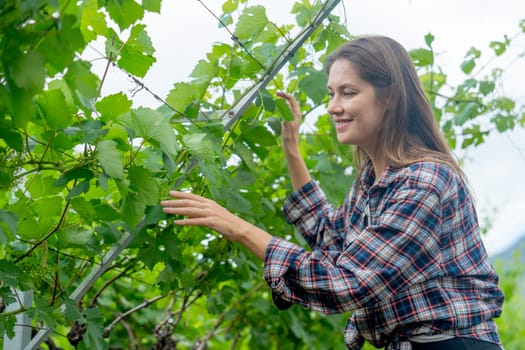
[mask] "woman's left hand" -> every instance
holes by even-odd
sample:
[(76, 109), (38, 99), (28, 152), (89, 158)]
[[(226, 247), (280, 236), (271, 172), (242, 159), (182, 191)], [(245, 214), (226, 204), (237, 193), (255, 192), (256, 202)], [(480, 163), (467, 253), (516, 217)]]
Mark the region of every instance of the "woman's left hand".
[(231, 241), (236, 241), (242, 244), (261, 260), (264, 260), (266, 248), (272, 238), (270, 234), (235, 215), (212, 200), (194, 194), (177, 191), (170, 191), (170, 195), (176, 199), (162, 201), (163, 211), (166, 213), (186, 216), (186, 218), (174, 220), (174, 224), (185, 226), (203, 226), (208, 227), (218, 232)]
[(174, 224), (185, 226), (203, 226), (208, 227), (218, 232), (231, 241), (237, 241), (243, 226), (250, 225), (249, 223), (241, 219), (214, 201), (204, 197), (190, 193), (175, 191), (170, 191), (169, 195), (176, 199), (162, 201), (161, 204), (165, 213), (185, 216), (188, 218), (174, 220)]

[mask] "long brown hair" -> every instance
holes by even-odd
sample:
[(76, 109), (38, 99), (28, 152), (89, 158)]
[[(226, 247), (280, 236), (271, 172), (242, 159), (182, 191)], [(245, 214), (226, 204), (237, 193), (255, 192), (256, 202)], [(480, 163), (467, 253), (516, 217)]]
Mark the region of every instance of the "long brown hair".
[[(433, 115), (431, 105), (426, 95), (410, 57), (406, 50), (396, 41), (390, 38), (382, 36), (366, 36), (354, 39), (343, 45), (329, 56), (326, 61), (326, 67), (328, 72), (335, 61), (341, 59), (348, 59), (357, 71), (361, 79), (371, 84), (374, 88), (377, 97), (385, 100), (385, 112), (384, 121), (379, 132), (377, 151), (384, 153), (388, 165), (396, 167), (411, 164), (429, 158), (445, 163), (451, 167), (466, 180), (463, 172), (449, 148), (447, 143), (436, 122)], [(362, 148), (356, 146), (354, 159), (358, 172), (358, 179), (369, 158)]]

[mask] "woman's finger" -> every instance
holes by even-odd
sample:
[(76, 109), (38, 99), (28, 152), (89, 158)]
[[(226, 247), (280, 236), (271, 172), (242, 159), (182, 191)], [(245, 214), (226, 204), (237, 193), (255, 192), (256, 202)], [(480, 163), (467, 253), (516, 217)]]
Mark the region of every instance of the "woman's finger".
[(199, 201), (191, 199), (178, 199), (174, 200), (165, 200), (160, 203), (164, 207), (189, 207), (204, 208), (207, 204), (201, 201)]
[(169, 194), (170, 196), (181, 199), (189, 199), (203, 202), (208, 201), (208, 199), (204, 197), (191, 193), (173, 190), (169, 192)]
[(302, 120), (302, 115), (300, 107), (298, 102), (296, 98), (292, 95), (285, 92), (277, 92), (276, 95), (286, 100), (294, 117), (295, 121)]
[(208, 222), (208, 218), (185, 218), (183, 219), (179, 219), (173, 220), (173, 223), (177, 225), (184, 226), (202, 226), (209, 227), (211, 228)]
[(170, 206), (172, 207), (164, 207), (162, 211), (168, 214), (182, 215), (186, 216), (191, 217), (203, 216), (202, 209), (193, 207), (184, 206), (180, 207), (174, 206)]

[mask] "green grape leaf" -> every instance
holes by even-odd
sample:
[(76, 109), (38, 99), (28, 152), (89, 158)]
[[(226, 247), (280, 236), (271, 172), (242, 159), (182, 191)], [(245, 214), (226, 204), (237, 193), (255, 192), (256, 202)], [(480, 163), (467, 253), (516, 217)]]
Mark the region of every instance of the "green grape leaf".
[(13, 213), (4, 210), (0, 210), (0, 244), (5, 244), (13, 240), (17, 232), (18, 224), (18, 220), (17, 216)]
[(27, 124), (35, 115), (35, 110), (34, 95), (30, 92), (13, 86), (12, 90), (9, 95), (9, 106), (12, 112), (14, 117), (14, 121), (13, 123), (15, 127), (25, 128)]
[(136, 226), (140, 221), (143, 216), (146, 206), (140, 199), (137, 195), (129, 191), (124, 197), (120, 209), (120, 214), (123, 220), (127, 223), (132, 226)]
[(311, 98), (314, 103), (319, 104), (323, 101), (326, 96), (327, 77), (324, 72), (316, 71), (312, 69), (299, 83), (299, 87), (305, 92), (307, 96)]
[(107, 175), (113, 178), (124, 178), (124, 172), (122, 160), (122, 154), (117, 148), (117, 142), (110, 140), (101, 140), (97, 145), (97, 157), (102, 167)]
[(99, 308), (92, 308), (83, 310), (86, 320), (87, 326), (86, 333), (81, 343), (85, 350), (90, 350), (88, 349), (107, 350), (109, 347), (103, 337), (104, 323), (104, 319)]
[(479, 82), (479, 91), (485, 96), (486, 96), (494, 91), (495, 87), (495, 82), (491, 81), (487, 81), (485, 80)]
[(140, 5), (133, 0), (109, 0), (106, 5), (106, 9), (111, 17), (119, 27), (121, 31), (127, 28), (137, 21), (143, 18), (144, 14), (144, 10), (141, 5)]
[(100, 222), (107, 221), (112, 222), (118, 219), (120, 216), (118, 212), (115, 208), (110, 205), (106, 203), (101, 203), (95, 206), (94, 207), (95, 211), (95, 215), (94, 218), (98, 221), (102, 221)]
[(109, 128), (106, 130), (108, 130), (104, 138), (110, 140), (110, 139), (115, 140), (119, 143), (119, 140), (126, 141), (128, 137), (128, 132), (126, 129), (126, 127), (120, 124), (111, 124)]
[(11, 77), (17, 86), (31, 92), (36, 92), (41, 90), (44, 86), (46, 74), (45, 65), (45, 58), (40, 52), (34, 51), (29, 51), (14, 60), (11, 64), (10, 70), (9, 72)]
[(15, 288), (18, 286), (19, 280), (23, 275), (22, 270), (17, 266), (11, 262), (0, 258), (0, 280), (5, 284), (11, 287)]
[(11, 171), (2, 171), (0, 168), (0, 189), (3, 189), (8, 188), (12, 185), (13, 175)]
[(12, 315), (0, 315), (0, 334), (4, 334), (11, 339), (15, 338), (15, 333), (14, 329), (17, 321), (16, 316)]
[(228, 12), (232, 12), (236, 10), (238, 8), (238, 4), (239, 0), (228, 0), (224, 2), (222, 6), (222, 11), (227, 13)]
[(53, 185), (57, 179), (50, 176), (46, 176), (42, 173), (38, 173), (33, 177), (29, 177), (25, 185), (29, 192), (33, 198), (37, 198), (56, 194), (60, 192), (60, 188)]
[(89, 42), (95, 39), (99, 35), (107, 36), (108, 32), (108, 29), (104, 13), (100, 11), (98, 7), (97, 0), (87, 0), (83, 2), (82, 7), (80, 22), (80, 29), (83, 35), (86, 42)]
[(91, 202), (87, 201), (84, 197), (76, 197), (71, 199), (70, 204), (71, 206), (78, 214), (81, 217), (87, 222), (92, 222), (95, 215), (95, 210)]
[(254, 161), (254, 157), (253, 154), (249, 148), (243, 143), (239, 141), (235, 141), (235, 149), (236, 153), (242, 160), (246, 165), (250, 169), (254, 170), (256, 169), (256, 165)]
[(495, 41), (491, 41), (489, 45), (494, 51), (497, 56), (500, 56), (506, 51), (507, 47), (507, 43), (505, 42)]
[(130, 225), (137, 225), (143, 217), (147, 205), (153, 205), (158, 204), (160, 196), (158, 184), (152, 176), (152, 173), (143, 167), (131, 166), (128, 172), (128, 176), (129, 182), (128, 191), (124, 197), (120, 212), (123, 219)]
[(190, 76), (196, 79), (197, 82), (208, 82), (214, 78), (217, 74), (218, 70), (218, 64), (217, 60), (210, 61), (201, 59), (194, 68), (191, 73)]
[(102, 99), (96, 103), (97, 110), (100, 114), (100, 120), (104, 122), (113, 121), (117, 120), (119, 116), (130, 111), (132, 103), (124, 93), (120, 92), (118, 93), (106, 96)]
[(2, 299), (5, 305), (17, 302), (17, 299), (13, 293), (12, 289), (6, 286), (2, 286), (1, 288), (0, 286), (0, 299)]
[(161, 0), (142, 0), (142, 4), (144, 9), (147, 11), (153, 12), (160, 13), (161, 9)]
[(456, 125), (462, 125), (467, 122), (467, 121), (472, 119), (479, 114), (478, 105), (476, 102), (469, 102), (462, 106), (462, 107), (458, 113), (455, 118), (455, 121)]
[(420, 48), (416, 49), (414, 49), (409, 51), (409, 53), (414, 63), (417, 67), (421, 67), (430, 66), (434, 63), (434, 55), (432, 51), (428, 49)]
[(68, 171), (63, 174), (54, 182), (54, 186), (61, 187), (65, 186), (67, 183), (73, 180), (80, 179), (86, 179), (88, 180), (94, 177), (94, 175), (92, 171), (87, 166), (83, 166), (83, 167), (74, 168), (74, 169)]
[(70, 137), (60, 130), (59, 130), (51, 142), (53, 149), (61, 151), (67, 151), (74, 147), (73, 141)]
[(428, 47), (431, 47), (433, 42), (434, 42), (435, 36), (430, 33), (429, 33), (425, 35), (424, 40), (425, 38), (425, 43), (426, 43)]
[(72, 188), (69, 192), (66, 197), (66, 201), (82, 193), (86, 193), (89, 191), (90, 185), (90, 184), (89, 180), (85, 180), (81, 182), (80, 182), (74, 186)]
[(275, 101), (276, 110), (281, 117), (286, 121), (291, 121), (295, 118), (294, 117), (290, 108), (288, 104), (285, 100), (281, 98), (277, 98)]
[(138, 137), (142, 137), (154, 145), (159, 146), (166, 153), (171, 156), (175, 156), (177, 152), (177, 146), (175, 134), (169, 122), (160, 112), (147, 108), (139, 108), (131, 111), (131, 115), (130, 118), (121, 118), (121, 120), (130, 124), (129, 126), (133, 129)]
[(99, 83), (100, 83), (98, 78), (95, 74), (90, 71), (91, 65), (88, 61), (82, 61), (78, 60), (73, 63), (69, 68), (64, 78), (72, 90), (78, 91), (81, 95), (88, 99), (94, 98), (97, 96)]
[(56, 30), (50, 31), (45, 37), (43, 41), (38, 48), (39, 52), (45, 57), (48, 67), (52, 67), (55, 71), (54, 73), (61, 72), (73, 62), (76, 53), (82, 50), (85, 46), (84, 38), (79, 28), (75, 26), (77, 20), (75, 16), (71, 15), (67, 15), (62, 18), (60, 26), (55, 26)]
[(238, 213), (251, 214), (253, 209), (252, 208), (252, 204), (238, 192), (230, 191), (225, 191), (225, 196), (226, 206), (231, 210)]
[(57, 89), (52, 90), (48, 90), (39, 95), (37, 99), (37, 105), (42, 116), (46, 120), (48, 125), (52, 128), (64, 128), (72, 122), (72, 112), (67, 103), (64, 95), (61, 90)]
[(296, 21), (299, 26), (303, 27), (309, 24), (311, 19), (315, 17), (315, 11), (313, 7), (311, 6), (309, 2), (302, 1), (304, 2), (295, 2), (295, 3), (292, 9), (292, 14), (296, 14)]
[(145, 25), (135, 25), (131, 30), (130, 35), (120, 52), (120, 57), (118, 61), (118, 65), (128, 72), (139, 77), (144, 77), (149, 69), (156, 60), (153, 55), (154, 49), (150, 38), (145, 30)]
[(77, 303), (73, 300), (69, 298), (64, 298), (63, 300), (65, 307), (65, 311), (64, 315), (66, 320), (70, 322), (75, 321), (79, 321), (83, 320), (81, 312), (79, 310)]
[(67, 106), (73, 110), (74, 110), (75, 101), (73, 97), (72, 92), (66, 81), (62, 79), (59, 79), (51, 81), (47, 84), (47, 89), (50, 90), (60, 90), (63, 94), (66, 101)]
[(191, 154), (197, 156), (205, 162), (214, 162), (215, 158), (214, 146), (212, 141), (206, 134), (202, 133), (196, 133), (184, 135), (182, 139), (184, 144), (188, 149)]
[(473, 145), (477, 146), (483, 143), (485, 136), (489, 133), (485, 132), (482, 132), (479, 125), (474, 125), (473, 127), (469, 127), (465, 129), (464, 128), (463, 134), (464, 138), (461, 147), (464, 148), (469, 147), (467, 146)]
[(158, 204), (159, 200), (159, 188), (157, 183), (150, 171), (142, 167), (137, 166), (133, 166), (129, 168), (128, 174), (128, 178), (130, 182), (130, 190), (136, 193), (139, 200), (146, 205), (153, 205)]
[(478, 49), (474, 47), (471, 47), (467, 52), (465, 55), (465, 58), (471, 58), (475, 59), (480, 58), (481, 54), (481, 51)]
[(92, 244), (93, 234), (91, 230), (81, 228), (77, 227), (70, 227), (72, 228), (67, 228), (58, 232), (57, 237), (59, 244), (62, 248), (75, 247), (84, 248), (88, 247)]
[(511, 131), (516, 125), (516, 120), (517, 120), (516, 116), (512, 115), (506, 115), (498, 114), (491, 118), (491, 121), (495, 124), (498, 131), (502, 133), (510, 129)]
[(234, 33), (240, 40), (244, 40), (251, 39), (264, 29), (269, 22), (267, 17), (265, 8), (261, 5), (246, 8), (240, 16), (235, 29)]
[(0, 126), (0, 138), (4, 139), (7, 145), (20, 153), (23, 149), (23, 141), (22, 136), (20, 133), (12, 131), (6, 128), (7, 127)]
[(465, 61), (460, 65), (462, 71), (466, 74), (470, 74), (475, 67), (476, 65), (474, 59), (470, 59)]
[(507, 112), (511, 112), (514, 108), (516, 104), (513, 100), (507, 97), (503, 96), (495, 99), (494, 100), (494, 105), (499, 109)]
[(266, 90), (259, 91), (259, 93), (256, 98), (255, 103), (256, 106), (262, 106), (266, 111), (273, 112), (275, 109), (275, 101), (273, 96), (265, 89)]
[(249, 126), (247, 123), (245, 127), (243, 124), (241, 139), (249, 142), (255, 144), (268, 147), (276, 144), (277, 142), (275, 137), (266, 127), (262, 125), (250, 124)]
[(61, 216), (64, 204), (62, 197), (58, 196), (54, 196), (52, 197), (46, 197), (36, 200), (34, 207), (35, 212), (39, 217), (43, 217), (47, 218), (52, 217), (56, 217)]
[(36, 294), (34, 302), (35, 306), (34, 309), (30, 309), (29, 316), (33, 318), (42, 320), (48, 327), (55, 328), (59, 322), (63, 322), (65, 320), (64, 315), (61, 311), (59, 307), (54, 305), (50, 307), (46, 302), (46, 300), (38, 295)]
[(189, 83), (183, 82), (175, 83), (173, 89), (169, 93), (166, 99), (167, 104), (179, 111), (181, 111), (185, 109), (187, 105), (199, 100), (200, 96), (200, 92), (196, 89), (195, 85)]

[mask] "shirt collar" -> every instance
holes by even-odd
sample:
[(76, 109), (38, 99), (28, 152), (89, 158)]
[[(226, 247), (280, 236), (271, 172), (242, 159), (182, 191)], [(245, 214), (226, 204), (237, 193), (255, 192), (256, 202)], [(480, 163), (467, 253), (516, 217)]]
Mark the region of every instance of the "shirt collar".
[(387, 187), (391, 185), (394, 181), (396, 179), (399, 168), (394, 167), (389, 165), (386, 166), (378, 181), (374, 184), (375, 178), (374, 169), (371, 161), (368, 161), (364, 168), (363, 174), (360, 181), (361, 187), (364, 191), (368, 191), (373, 188), (378, 188)]

